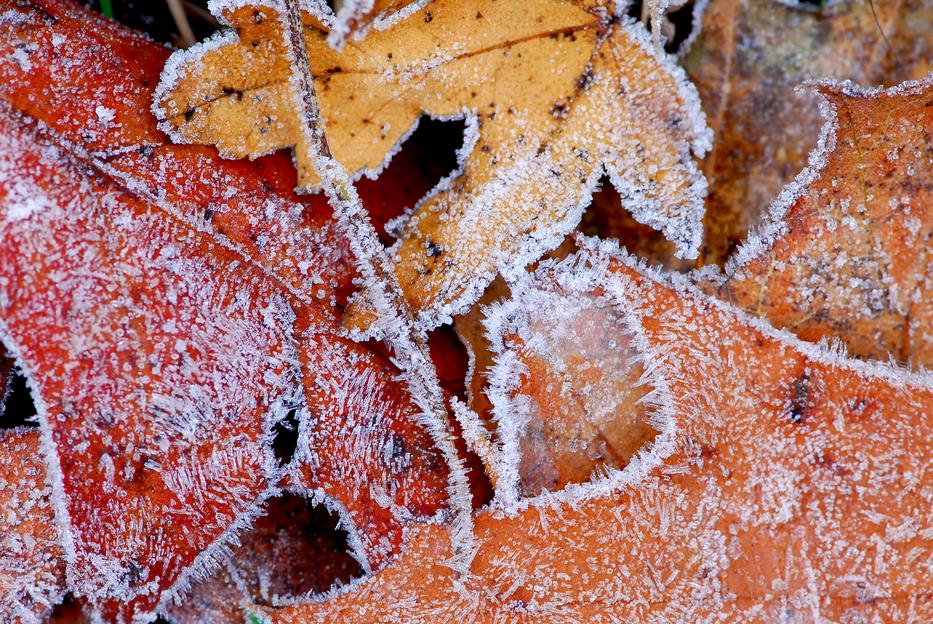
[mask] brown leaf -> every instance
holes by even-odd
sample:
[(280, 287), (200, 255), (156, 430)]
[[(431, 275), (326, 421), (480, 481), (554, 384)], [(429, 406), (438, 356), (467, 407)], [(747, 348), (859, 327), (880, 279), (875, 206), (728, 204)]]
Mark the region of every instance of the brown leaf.
[(933, 223), (933, 77), (917, 83), (910, 83), (887, 90), (863, 90), (850, 85), (819, 84), (815, 87), (828, 103), (822, 148), (811, 156), (813, 163), (782, 193), (768, 221), (740, 250), (727, 268), (727, 280), (718, 293), (737, 305), (811, 342), (832, 336), (842, 341), (855, 356), (933, 366), (933, 256), (931, 250)]
[[(921, 621), (933, 616), (929, 579), (917, 561), (930, 551), (926, 527), (933, 476), (928, 460), (933, 447), (928, 415), (933, 407), (933, 377), (845, 359), (837, 353), (796, 339), (694, 289), (684, 278), (648, 271), (607, 243), (588, 242), (586, 251), (562, 263), (551, 263), (512, 291), (517, 306), (536, 302), (533, 292), (603, 301), (623, 321), (648, 372), (647, 381), (654, 391), (653, 417), (663, 433), (623, 471), (612, 470), (600, 480), (539, 499), (517, 502), (513, 516), (492, 510), (476, 517), (478, 551), (468, 576), (459, 578), (443, 563), (450, 549), (443, 529), (427, 525), (409, 533), (410, 549), (387, 569), (330, 602), (260, 610), (276, 623), (403, 621), (541, 622), (684, 621), (761, 622), (792, 618), (809, 620)], [(537, 325), (521, 338), (524, 344), (557, 332), (554, 325)], [(561, 309), (526, 310), (544, 319)]]
[[(612, 3), (545, 0), (521, 4), (440, 0), (383, 31), (371, 31), (363, 40), (338, 52), (326, 47), (327, 30), (317, 18), (305, 13), (306, 38), (332, 153), (353, 174), (377, 172), (422, 114), (443, 117), (466, 117), (468, 124), (462, 173), (438, 187), (411, 215), (393, 252), (400, 284), (424, 328), (434, 327), (478, 298), (497, 272), (514, 272), (556, 245), (575, 226), (596, 182), (605, 171), (636, 218), (673, 240), (680, 256), (692, 256), (699, 244), (704, 183), (692, 159), (706, 150), (707, 130), (695, 106), (695, 94), (678, 69), (652, 49), (645, 30), (613, 14)], [(176, 55), (168, 65), (155, 103), (176, 140), (214, 144), (228, 157), (254, 157), (282, 147), (294, 147), (300, 186), (312, 189), (318, 182), (302, 129), (304, 121), (291, 84), (292, 70), (279, 14), (270, 6), (245, 1), (225, 4), (221, 15), (236, 31)], [(359, 330), (375, 318), (365, 309), (356, 308), (347, 322)]]
[(50, 488), (46, 482), (46, 468), (41, 459), (39, 431), (33, 428), (0, 429), (0, 620), (7, 622), (37, 622), (46, 619), (65, 592), (65, 567), (54, 519)]
[(773, 198), (806, 165), (808, 152), (814, 148), (821, 124), (817, 97), (810, 91), (793, 90), (802, 81), (813, 78), (850, 79), (861, 84), (896, 84), (905, 80), (921, 78), (930, 71), (933, 54), (933, 5), (925, 0), (887, 0), (826, 2), (817, 9), (813, 3), (790, 3), (775, 1), (711, 0), (703, 13), (700, 34), (682, 61), (698, 90), (714, 136), (713, 149), (701, 166), (710, 183), (705, 222), (704, 261), (722, 264), (750, 229), (761, 223)]

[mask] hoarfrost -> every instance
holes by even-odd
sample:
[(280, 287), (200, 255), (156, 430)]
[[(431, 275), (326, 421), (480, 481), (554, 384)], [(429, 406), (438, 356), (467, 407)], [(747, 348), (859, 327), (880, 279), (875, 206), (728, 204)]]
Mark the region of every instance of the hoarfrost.
[(624, 321), (655, 388), (664, 388), (670, 419), (665, 443), (657, 445), (652, 463), (612, 483), (576, 485), (573, 494), (548, 494), (510, 509), (485, 511), (476, 517), (477, 552), (467, 582), (459, 586), (440, 565), (448, 553), (443, 532), (431, 525), (410, 531), (410, 548), (395, 565), (330, 602), (263, 611), (270, 622), (285, 624), (314, 621), (411, 621), (413, 613), (425, 620), (542, 622), (697, 621), (759, 622), (789, 619), (843, 621), (923, 621), (932, 615), (925, 560), (931, 547), (921, 531), (931, 506), (930, 411), (933, 407), (933, 375), (847, 359), (834, 350), (800, 340), (695, 289), (684, 277), (654, 271), (609, 243), (580, 238), (581, 251), (565, 260), (545, 262), (514, 295), (518, 301), (534, 292), (565, 294), (571, 308), (584, 297), (606, 302)]
[[(322, 66), (316, 84), (331, 131), (327, 141), (334, 157), (356, 177), (380, 171), (421, 115), (469, 119), (464, 144), (476, 147), (463, 155), (459, 174), (441, 183), (409, 216), (391, 253), (396, 275), (422, 329), (435, 327), (473, 302), (497, 272), (511, 277), (559, 243), (576, 225), (600, 177), (607, 173), (636, 219), (657, 229), (674, 242), (680, 256), (694, 257), (698, 250), (706, 184), (693, 159), (708, 151), (711, 139), (695, 91), (672, 59), (655, 49), (643, 27), (623, 15), (613, 16), (599, 3), (590, 12), (572, 4), (518, 11), (507, 5), (493, 5), (478, 13), (461, 3), (443, 1), (412, 15), (401, 11), (393, 28), (371, 30), (360, 42), (339, 52), (318, 48), (328, 33), (306, 14), (307, 43)], [(293, 147), (302, 188), (317, 188), (324, 172), (317, 170), (308, 138), (301, 133), (300, 108), (288, 105), (298, 99), (282, 62), (273, 67), (250, 50), (245, 24), (236, 43), (229, 35), (176, 55), (166, 66), (153, 109), (175, 141), (214, 143), (229, 156), (254, 156), (283, 147)], [(266, 24), (280, 5), (262, 4), (268, 57), (281, 59), (277, 32)], [(370, 325), (374, 313), (372, 296), (359, 299), (359, 328)], [(238, 128), (224, 122), (233, 109), (244, 123)], [(224, 55), (242, 56), (245, 62), (231, 65)], [(256, 73), (264, 76), (261, 87), (252, 87)], [(567, 36), (547, 37), (543, 35), (566, 30)], [(226, 19), (235, 19), (224, 4)], [(404, 47), (398, 37), (409, 33)], [(273, 125), (263, 116), (275, 114)]]
[[(0, 219), (2, 266), (0, 317), (34, 388), (40, 424), (73, 591), (91, 601), (97, 617), (120, 622), (152, 612), (160, 594), (191, 565), (253, 504), (275, 472), (263, 454), (267, 420), (275, 420), (278, 400), (293, 386), (287, 366), (292, 314), (275, 289), (257, 275), (243, 274), (238, 261), (187, 228), (102, 180), (89, 177), (5, 103), (0, 110), (0, 181), (16, 181), (23, 193), (48, 206), (21, 219)], [(161, 471), (147, 469), (152, 459), (161, 464)], [(184, 336), (185, 350), (175, 349)], [(174, 245), (178, 255), (163, 252)]]
[(52, 609), (62, 598), (65, 592), (65, 569), (63, 553), (59, 544), (51, 500), (51, 489), (46, 482), (46, 469), (41, 459), (39, 432), (30, 427), (0, 431), (0, 619), (7, 622), (20, 622), (24, 624), (39, 624), (47, 619)]

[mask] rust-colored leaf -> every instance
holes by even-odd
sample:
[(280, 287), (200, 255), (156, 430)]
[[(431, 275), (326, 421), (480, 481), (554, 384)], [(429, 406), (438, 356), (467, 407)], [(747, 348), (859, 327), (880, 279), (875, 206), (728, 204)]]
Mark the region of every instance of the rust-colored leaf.
[[(327, 28), (317, 17), (304, 13), (305, 36), (332, 153), (356, 176), (377, 171), (422, 115), (466, 117), (468, 124), (462, 172), (434, 191), (410, 216), (393, 251), (399, 281), (423, 328), (436, 326), (477, 299), (497, 272), (512, 273), (557, 245), (577, 223), (597, 180), (606, 172), (636, 219), (657, 229), (675, 243), (679, 256), (693, 256), (698, 246), (705, 185), (692, 159), (706, 150), (707, 130), (697, 111), (694, 90), (682, 80), (682, 72), (653, 49), (643, 28), (615, 12), (619, 9), (612, 2), (543, 0), (530, 3), (438, 1), (338, 52), (326, 46)], [(167, 66), (156, 103), (174, 139), (215, 144), (229, 157), (257, 156), (285, 146), (294, 148), (300, 186), (308, 190), (319, 183), (303, 133), (303, 113), (291, 82), (294, 74), (279, 12), (274, 4), (245, 1), (218, 4), (221, 15), (235, 30), (177, 55)], [(361, 300), (347, 323), (360, 330), (375, 318)]]
[(933, 77), (887, 90), (863, 90), (850, 85), (821, 84), (815, 87), (828, 102), (822, 147), (812, 155), (813, 163), (780, 196), (769, 219), (739, 251), (727, 269), (727, 280), (718, 292), (739, 306), (810, 341), (836, 336), (856, 356), (933, 366), (933, 255), (930, 248), (933, 224)]
[(65, 592), (65, 568), (54, 520), (50, 488), (46, 481), (46, 469), (41, 459), (39, 431), (33, 428), (0, 429), (0, 621), (29, 623), (44, 621)]
[(700, 33), (682, 62), (698, 89), (714, 136), (713, 149), (701, 165), (710, 185), (705, 221), (703, 261), (723, 264), (746, 235), (766, 217), (768, 205), (807, 163), (807, 154), (814, 148), (821, 124), (817, 97), (810, 91), (794, 91), (802, 81), (815, 78), (849, 79), (863, 85), (878, 84), (893, 85), (906, 80), (923, 78), (933, 67), (933, 6), (927, 0), (847, 0), (818, 3), (769, 0), (710, 0), (702, 15)]
[[(264, 449), (264, 436), (289, 393), (290, 308), (274, 286), (257, 274), (243, 274), (238, 258), (104, 179), (87, 175), (76, 162), (64, 159), (60, 148), (3, 103), (0, 112), (0, 284), (0, 328), (27, 366), (42, 402), (38, 403), (40, 424), (50, 438), (50, 472), (62, 508), (58, 509), (74, 592), (85, 597), (114, 622), (154, 608), (163, 592), (262, 495), (274, 470)], [(236, 282), (222, 277), (240, 274)]]
[[(2, 320), (33, 372), (46, 408), (42, 423), (55, 440), (67, 506), (58, 512), (74, 543), (73, 590), (113, 620), (149, 613), (183, 586), (192, 565), (204, 568), (212, 559), (217, 539), (231, 536), (247, 507), (260, 499), (274, 468), (267, 442), (272, 422), (293, 408), (312, 417), (302, 425), (301, 459), (328, 467), (311, 474), (310, 487), (348, 509), (344, 519), (360, 536), (360, 557), (376, 568), (400, 545), (403, 524), (444, 507), (446, 470), (426, 432), (414, 424), (418, 411), (394, 367), (379, 355), (338, 335), (335, 304), (353, 276), (328, 209), (321, 200), (298, 200), (292, 193), (287, 160), (273, 156), (255, 164), (221, 161), (210, 148), (169, 145), (146, 110), (165, 52), (159, 46), (65, 1), (25, 4), (0, 2), (0, 95), (3, 99), (0, 201)], [(343, 388), (365, 382), (374, 395), (364, 402), (339, 401)], [(359, 438), (353, 449), (370, 457), (325, 455), (345, 435)], [(200, 467), (216, 455), (215, 471), (199, 475)], [(277, 393), (282, 400), (271, 419), (265, 416)], [(391, 187), (390, 199), (404, 196), (404, 186)], [(179, 502), (201, 509), (192, 516)], [(30, 118), (42, 121), (46, 130), (37, 130)], [(368, 439), (353, 431), (370, 427)], [(373, 499), (373, 489), (390, 495)]]
[[(256, 609), (275, 623), (411, 621), (412, 604), (425, 620), (546, 622), (677, 621), (759, 622), (786, 619), (921, 621), (933, 616), (930, 582), (921, 562), (931, 546), (924, 528), (931, 504), (931, 433), (928, 415), (933, 407), (933, 380), (927, 372), (921, 375), (847, 359), (823, 347), (802, 342), (698, 291), (681, 278), (648, 271), (607, 243), (588, 242), (585, 250), (565, 262), (548, 264), (513, 291), (514, 302), (534, 301), (533, 292), (604, 301), (624, 323), (647, 370), (646, 382), (654, 389), (653, 417), (663, 433), (624, 469), (590, 485), (576, 486), (546, 498), (519, 502), (512, 516), (488, 511), (476, 517), (478, 551), (469, 576), (459, 579), (443, 564), (450, 550), (443, 530), (427, 525), (409, 534), (410, 549), (386, 570), (332, 601), (277, 609)], [(522, 342), (557, 333), (553, 326), (539, 325)], [(543, 319), (556, 312), (549, 308), (528, 312)], [(603, 375), (626, 374), (606, 368)]]

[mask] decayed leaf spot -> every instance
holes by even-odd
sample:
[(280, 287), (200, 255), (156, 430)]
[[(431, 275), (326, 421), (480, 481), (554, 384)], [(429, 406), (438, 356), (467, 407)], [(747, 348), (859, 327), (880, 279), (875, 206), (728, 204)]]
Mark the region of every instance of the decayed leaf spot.
[(478, 515), (475, 526), (479, 549), (468, 577), (459, 580), (443, 563), (450, 552), (447, 535), (440, 527), (425, 526), (410, 533), (410, 550), (379, 574), (330, 602), (262, 610), (273, 623), (408, 621), (422, 613), (425, 620), (492, 622), (728, 621), (753, 622), (799, 619), (909, 621), (933, 617), (929, 578), (920, 562), (929, 552), (928, 518), (933, 480), (930, 413), (933, 408), (933, 378), (849, 359), (779, 331), (693, 289), (682, 278), (649, 272), (608, 244), (591, 243), (577, 258), (541, 269), (535, 278), (580, 296), (608, 297), (639, 340), (655, 386), (666, 385), (674, 410), (665, 459), (651, 471), (579, 497), (546, 499), (507, 518), (492, 511)]
[(46, 469), (41, 458), (39, 431), (33, 429), (18, 428), (0, 431), (0, 620), (7, 622), (40, 622), (47, 619), (54, 605), (60, 601), (65, 592), (65, 564), (55, 525), (50, 486), (46, 484)]
[[(496, 363), (487, 374), (490, 384), (486, 391), (492, 402), (497, 435), (504, 457), (492, 460), (502, 465), (517, 461), (508, 454), (518, 452), (517, 483), (497, 483), (501, 501), (561, 490), (571, 483), (583, 483), (612, 469), (623, 469), (639, 449), (655, 438), (658, 432), (649, 422), (651, 411), (645, 400), (652, 387), (642, 381), (645, 371), (624, 321), (605, 300), (545, 289), (523, 288), (522, 298), (494, 308), (484, 323), (492, 341), (491, 355)], [(500, 469), (495, 474), (512, 476), (509, 470)]]
[(226, 563), (206, 579), (195, 584), (178, 605), (169, 606), (166, 611), (174, 624), (208, 624), (243, 621), (244, 603), (252, 602), (269, 605), (324, 592), (336, 584), (348, 582), (362, 573), (360, 565), (348, 552), (345, 533), (336, 529), (339, 518), (329, 512), (322, 504), (316, 505), (302, 496), (286, 492), (272, 498), (264, 504), (264, 513), (240, 538), (241, 546), (235, 549)]
[[(468, 128), (462, 173), (440, 185), (410, 216), (393, 251), (400, 283), (423, 328), (434, 327), (478, 298), (497, 271), (512, 273), (556, 245), (575, 226), (599, 177), (606, 172), (635, 217), (674, 240), (680, 256), (694, 256), (699, 245), (705, 183), (692, 158), (708, 149), (708, 134), (692, 89), (675, 65), (652, 49), (646, 32), (603, 2), (468, 3), (440, 0), (383, 31), (374, 31), (338, 52), (325, 45), (326, 32), (318, 18), (305, 13), (306, 38), (332, 153), (351, 173), (376, 173), (422, 114), (468, 117)], [(302, 132), (303, 116), (291, 82), (292, 71), (276, 6), (244, 1), (220, 4), (220, 16), (235, 28), (172, 58), (165, 70), (154, 106), (171, 135), (179, 141), (215, 144), (229, 157), (258, 156), (283, 147), (294, 147), (299, 185), (307, 190), (319, 183)], [(368, 310), (356, 309), (346, 321), (358, 329), (374, 318)]]
[(925, 76), (933, 67), (933, 10), (928, 0), (843, 0), (836, 2), (710, 0), (702, 15), (699, 34), (683, 59), (684, 67), (699, 91), (704, 110), (715, 135), (712, 151), (701, 165), (711, 187), (705, 216), (703, 261), (723, 264), (746, 235), (766, 217), (769, 204), (807, 163), (807, 154), (814, 148), (821, 123), (818, 100), (810, 91), (795, 91), (795, 87), (809, 78), (852, 80), (862, 85), (893, 84)]
[(773, 205), (770, 220), (743, 245), (727, 268), (727, 282), (719, 289), (720, 295), (811, 342), (827, 337), (839, 337), (853, 355), (933, 366), (933, 254), (931, 248), (933, 225), (933, 77), (917, 83), (909, 83), (884, 91), (825, 83), (816, 87), (828, 102), (822, 145), (811, 157), (811, 164)]

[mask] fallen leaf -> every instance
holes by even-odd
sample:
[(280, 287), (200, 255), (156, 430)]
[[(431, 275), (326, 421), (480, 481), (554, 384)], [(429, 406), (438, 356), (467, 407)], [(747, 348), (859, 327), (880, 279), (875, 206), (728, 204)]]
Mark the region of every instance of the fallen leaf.
[[(50, 438), (48, 461), (69, 565), (71, 588), (110, 621), (129, 620), (135, 611), (148, 612), (199, 556), (258, 501), (276, 470), (263, 445), (272, 423), (283, 415), (291, 387), (290, 308), (277, 289), (259, 275), (242, 272), (240, 259), (109, 182), (88, 174), (4, 103), (0, 111), (0, 314), (3, 342), (14, 345), (42, 399), (36, 399), (40, 425)], [(223, 277), (240, 274), (236, 282)]]
[(683, 58), (684, 68), (696, 85), (714, 136), (713, 149), (701, 165), (711, 187), (706, 207), (703, 262), (723, 264), (748, 231), (761, 223), (773, 198), (805, 165), (821, 128), (818, 99), (811, 91), (794, 91), (803, 80), (815, 78), (849, 79), (864, 85), (877, 84), (893, 85), (906, 80), (923, 78), (933, 67), (933, 5), (923, 0), (887, 0), (799, 3), (772, 1), (710, 0), (703, 13), (699, 34)]
[[(336, 52), (326, 45), (327, 29), (316, 16), (304, 13), (305, 36), (332, 154), (356, 176), (378, 172), (421, 115), (467, 118), (462, 171), (444, 182), (413, 211), (392, 250), (401, 286), (423, 329), (435, 327), (473, 302), (498, 272), (510, 275), (558, 244), (577, 222), (599, 177), (607, 173), (635, 218), (657, 229), (674, 242), (679, 256), (693, 256), (699, 246), (705, 184), (692, 159), (707, 150), (708, 132), (698, 110), (695, 93), (676, 66), (651, 46), (647, 33), (606, 3), (545, 0), (520, 6), (494, 2), (471, 4), (439, 0), (383, 31), (372, 31), (363, 39)], [(245, 1), (222, 4), (218, 16), (235, 29), (172, 57), (163, 75), (154, 106), (174, 140), (214, 144), (228, 157), (255, 157), (283, 147), (294, 147), (299, 186), (308, 190), (318, 185), (293, 85), (293, 71), (278, 9), (274, 5)], [(344, 322), (361, 330), (375, 318), (362, 299)]]
[(54, 520), (51, 499), (51, 489), (46, 482), (46, 469), (41, 459), (39, 431), (33, 428), (0, 429), (0, 621), (28, 623), (46, 621), (52, 609), (65, 593), (65, 568)]
[[(933, 378), (845, 358), (823, 346), (805, 343), (694, 289), (684, 278), (649, 270), (608, 243), (588, 242), (580, 254), (564, 262), (547, 264), (512, 291), (517, 306), (539, 292), (604, 300), (628, 328), (654, 394), (654, 419), (663, 432), (623, 470), (609, 470), (601, 480), (517, 505), (512, 515), (490, 510), (476, 517), (478, 551), (468, 576), (459, 578), (443, 564), (450, 551), (444, 530), (430, 525), (410, 531), (405, 553), (388, 568), (331, 601), (273, 609), (252, 608), (274, 623), (468, 620), (473, 622), (774, 621), (789, 618), (845, 620), (921, 621), (933, 616), (929, 577), (919, 562), (931, 548), (923, 527), (931, 505), (931, 431), (927, 416), (933, 408)], [(560, 309), (527, 309), (526, 313), (544, 319), (560, 313)], [(544, 334), (557, 334), (554, 326), (540, 326)]]
[[(37, 371), (45, 401), (54, 409), (59, 396), (83, 397), (91, 413), (122, 414), (137, 425), (141, 414), (160, 422), (172, 415), (144, 409), (130, 413), (109, 394), (91, 394), (85, 376), (128, 393), (152, 384), (170, 384), (164, 395), (209, 402), (213, 409), (282, 386), (290, 396), (278, 416), (305, 403), (312, 414), (314, 427), (304, 426), (303, 458), (324, 462), (341, 480), (332, 480), (324, 469), (314, 475), (310, 486), (346, 506), (345, 522), (359, 530), (361, 550), (373, 543), (374, 551), (357, 553), (378, 567), (392, 544), (401, 544), (401, 528), (407, 521), (443, 508), (445, 489), (428, 490), (446, 479), (446, 466), (437, 459), (430, 437), (412, 422), (419, 413), (392, 364), (339, 335), (331, 318), (341, 285), (352, 280), (329, 210), (321, 201), (299, 200), (275, 184), (288, 162), (271, 158), (255, 164), (221, 161), (210, 148), (168, 145), (145, 109), (165, 54), (161, 47), (67, 2), (44, 2), (42, 6), (0, 2), (4, 17), (0, 22), (0, 94), (16, 107), (45, 124), (44, 134), (29, 128), (28, 120), (4, 106), (3, 121), (4, 213), (5, 236), (15, 238), (29, 229), (29, 236), (3, 248), (4, 287), (19, 316), (14, 322), (5, 311), (2, 318), (32, 339), (26, 361), (44, 357), (49, 366), (73, 362), (68, 349), (104, 348), (120, 334), (90, 333), (70, 316), (88, 323), (106, 322), (86, 299), (97, 271), (111, 270), (117, 293), (125, 289), (123, 271), (137, 265), (159, 265), (114, 313), (114, 322), (122, 324), (121, 313), (142, 320), (130, 329), (154, 340), (174, 331), (184, 344), (178, 374), (201, 380), (219, 366), (238, 364), (229, 355), (278, 331), (290, 346), (301, 331), (301, 353), (280, 353), (277, 361), (252, 360), (240, 371), (213, 388), (224, 396), (197, 397), (198, 385), (172, 383), (157, 370), (150, 379), (128, 377), (120, 366), (108, 371), (92, 369), (87, 354), (68, 380), (57, 379), (58, 369)], [(251, 485), (229, 501), (236, 509), (216, 522), (175, 519), (196, 524), (202, 536), (196, 539), (172, 529), (166, 539), (179, 547), (163, 571), (126, 564), (147, 594), (125, 609), (150, 613), (160, 598), (182, 589), (193, 560), (202, 569), (213, 556), (204, 549), (243, 516), (240, 500), (248, 492), (261, 499), (256, 461), (264, 452), (262, 418), (250, 419), (236, 409), (217, 422), (233, 422), (238, 412), (246, 437), (225, 439), (223, 425), (198, 427), (186, 417), (177, 426), (191, 426), (206, 445), (233, 443), (251, 449), (250, 464), (231, 468), (253, 473)], [(241, 337), (232, 331), (222, 341), (207, 333), (190, 342), (188, 334), (200, 328), (176, 317), (188, 309), (167, 285), (181, 279), (195, 299), (214, 296), (197, 281), (205, 275), (216, 283), (219, 298), (198, 319), (221, 321), (224, 300), (233, 297), (233, 312), (258, 325)], [(108, 477), (96, 453), (81, 452), (81, 444), (58, 447), (71, 458), (63, 463), (63, 474), (77, 484), (69, 503), (94, 508), (89, 515), (74, 507), (60, 515), (91, 525), (99, 513), (114, 518), (93, 483), (70, 473), (83, 468)], [(102, 599), (123, 589), (107, 586), (106, 571), (76, 560), (77, 593)], [(354, 456), (326, 457), (319, 446), (340, 444), (332, 437), (353, 432), (360, 452), (365, 427), (371, 427), (367, 463)], [(382, 401), (318, 402), (363, 379)], [(48, 252), (60, 245), (76, 245), (70, 256), (53, 258), (68, 270), (47, 273), (51, 259), (36, 251), (39, 242), (50, 235)], [(78, 546), (103, 549), (136, 548), (120, 524), (107, 525), (112, 540)], [(33, 220), (56, 218), (89, 221), (73, 231), (32, 231)], [(112, 228), (131, 230), (104, 258), (117, 254), (125, 265), (100, 267), (95, 250), (119, 236)], [(133, 514), (143, 533), (158, 535), (154, 522), (174, 522), (154, 513)], [(135, 462), (122, 438), (103, 461)], [(70, 325), (53, 314), (74, 298), (81, 305), (68, 313)], [(386, 498), (374, 501), (367, 486), (391, 493), (391, 513), (385, 513)], [(49, 300), (48, 317), (27, 319), (29, 309)], [(168, 470), (185, 471), (171, 456), (152, 460)], [(142, 544), (143, 554), (162, 560), (157, 542)], [(229, 475), (206, 475), (221, 487), (235, 487)], [(156, 310), (176, 325), (150, 326)], [(156, 490), (136, 489), (137, 501), (156, 496)], [(293, 256), (315, 262), (310, 272), (289, 258)], [(143, 313), (133, 308), (142, 298), (155, 298)], [(16, 289), (10, 281), (37, 280), (33, 287)], [(200, 275), (174, 274), (185, 266), (199, 267)], [(75, 415), (63, 429), (88, 427)], [(99, 206), (104, 203), (126, 217), (122, 222)], [(366, 533), (385, 525), (392, 535)], [(172, 360), (172, 348), (154, 355)], [(120, 426), (114, 435), (136, 435)], [(276, 368), (287, 367), (290, 375), (273, 374)], [(78, 255), (78, 239), (90, 255)], [(70, 285), (58, 283), (61, 278), (79, 280)], [(254, 293), (237, 300), (245, 287)], [(203, 423), (218, 418), (203, 412)], [(354, 467), (339, 473), (342, 461)], [(380, 515), (374, 526), (368, 510)], [(307, 394), (297, 398), (301, 381)], [(297, 330), (288, 318), (297, 313)], [(115, 479), (125, 475), (114, 465)], [(156, 257), (142, 258), (151, 249)]]
[(933, 256), (930, 251), (933, 232), (933, 77), (884, 90), (859, 88), (850, 84), (819, 83), (813, 86), (826, 100), (826, 121), (820, 148), (811, 155), (811, 164), (782, 193), (772, 209), (768, 221), (744, 243), (726, 269), (726, 282), (718, 289), (719, 295), (810, 342), (836, 336), (853, 355), (930, 367), (933, 363)]

